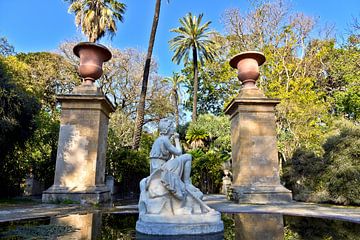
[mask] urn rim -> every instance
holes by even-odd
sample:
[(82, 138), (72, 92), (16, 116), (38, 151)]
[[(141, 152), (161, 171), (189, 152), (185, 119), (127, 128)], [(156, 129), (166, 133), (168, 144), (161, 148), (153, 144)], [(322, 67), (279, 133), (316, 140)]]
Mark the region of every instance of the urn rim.
[(78, 57), (80, 58), (80, 54), (79, 53), (82, 48), (87, 47), (95, 48), (102, 52), (104, 55), (103, 63), (108, 61), (112, 58), (112, 54), (111, 53), (107, 47), (101, 44), (90, 42), (81, 42), (76, 45), (75, 45), (73, 49), (73, 53)]
[(237, 69), (237, 65), (239, 61), (243, 59), (250, 58), (254, 59), (258, 62), (258, 66), (261, 66), (266, 60), (265, 56), (262, 52), (256, 51), (246, 51), (235, 55), (230, 59), (229, 63), (231, 67)]

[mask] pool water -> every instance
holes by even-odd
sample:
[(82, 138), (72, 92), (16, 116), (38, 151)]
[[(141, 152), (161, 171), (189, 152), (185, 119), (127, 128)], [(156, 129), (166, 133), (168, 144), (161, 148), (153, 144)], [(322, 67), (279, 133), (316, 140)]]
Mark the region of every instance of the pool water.
[(184, 240), (191, 239), (202, 239), (210, 240), (214, 239), (237, 240), (265, 240), (269, 239), (280, 240), (300, 240), (304, 239), (308, 240), (336, 240), (341, 239), (360, 240), (360, 224), (350, 222), (317, 218), (288, 216), (279, 214), (223, 214), (222, 216), (225, 226), (224, 232), (216, 234), (197, 236), (149, 236), (136, 233), (135, 228), (136, 222), (138, 217), (137, 213), (120, 212), (104, 213), (100, 211), (81, 213), (60, 216), (0, 223), (0, 238), (3, 239), (180, 239)]

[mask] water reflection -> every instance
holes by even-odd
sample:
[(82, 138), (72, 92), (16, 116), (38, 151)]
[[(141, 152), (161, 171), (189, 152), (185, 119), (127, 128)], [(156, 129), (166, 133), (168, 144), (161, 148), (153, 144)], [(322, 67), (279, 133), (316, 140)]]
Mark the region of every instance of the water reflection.
[(234, 214), (235, 230), (235, 239), (238, 240), (284, 240), (284, 229), (283, 214)]
[(174, 240), (172, 239), (191, 240), (195, 239), (202, 240), (216, 240), (220, 239), (231, 240), (266, 240), (271, 239), (278, 240), (291, 237), (291, 239), (305, 239), (309, 240), (322, 239), (360, 239), (360, 224), (349, 222), (305, 217), (287, 216), (283, 216), (279, 214), (223, 214), (223, 220), (225, 225), (225, 229), (224, 233), (208, 235), (186, 236), (153, 236), (137, 234), (135, 228), (138, 217), (138, 213), (120, 212), (116, 212), (106, 213), (98, 211), (96, 212), (88, 212), (84, 214), (75, 214), (58, 217), (44, 218), (0, 223), (0, 239), (4, 238), (11, 239), (116, 239), (143, 239), (147, 240), (151, 239)]
[(102, 214), (99, 212), (94, 212), (96, 213), (78, 214), (70, 215), (62, 217), (54, 217), (50, 219), (50, 224), (59, 225), (71, 226), (75, 231), (65, 234), (67, 235), (60, 236), (56, 239), (93, 239), (98, 239), (101, 227)]

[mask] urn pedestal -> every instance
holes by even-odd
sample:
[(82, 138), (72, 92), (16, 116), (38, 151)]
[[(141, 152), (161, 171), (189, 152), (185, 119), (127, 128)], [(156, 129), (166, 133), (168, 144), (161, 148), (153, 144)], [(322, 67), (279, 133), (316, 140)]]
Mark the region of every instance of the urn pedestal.
[(270, 203), (283, 203), (292, 201), (292, 195), (291, 191), (282, 186), (280, 182), (276, 138), (275, 107), (279, 102), (277, 99), (269, 99), (254, 85), (259, 75), (258, 66), (265, 62), (265, 58), (262, 53), (254, 52), (245, 52), (236, 56), (230, 61), (230, 65), (234, 68), (238, 68), (239, 72), (239, 79), (243, 82), (243, 86), (238, 96), (232, 100), (225, 110), (226, 114), (230, 115), (231, 125), (232, 163), (233, 181), (230, 190), (230, 198), (239, 203), (257, 203), (261, 204)]
[(60, 202), (66, 200), (70, 200), (80, 202), (98, 203), (110, 200), (110, 190), (105, 184), (105, 158), (108, 128), (109, 114), (115, 110), (112, 105), (96, 86), (92, 85), (82, 85), (74, 89), (74, 93), (67, 95), (61, 95), (57, 97), (62, 106), (59, 139), (54, 182), (53, 186), (43, 192), (42, 198), (43, 202)]
[(83, 79), (82, 85), (75, 87), (71, 94), (57, 96), (57, 100), (61, 103), (61, 114), (59, 138), (55, 171), (54, 184), (50, 188), (43, 192), (42, 199), (43, 202), (60, 202), (69, 200), (81, 203), (97, 203), (109, 201), (111, 197), (110, 190), (105, 184), (106, 151), (108, 130), (109, 114), (115, 110), (111, 103), (98, 87), (92, 83), (102, 75), (102, 63), (110, 59), (111, 55), (110, 51), (105, 47), (101, 45), (92, 43), (80, 43), (74, 47), (74, 53), (80, 57), (80, 63), (79, 72)]

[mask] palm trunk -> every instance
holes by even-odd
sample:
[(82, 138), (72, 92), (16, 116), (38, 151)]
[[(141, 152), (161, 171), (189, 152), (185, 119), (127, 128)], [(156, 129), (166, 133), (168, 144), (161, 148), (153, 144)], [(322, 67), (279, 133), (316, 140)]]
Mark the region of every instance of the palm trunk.
[(136, 119), (135, 124), (135, 129), (133, 139), (133, 144), (132, 148), (136, 150), (139, 148), (140, 141), (142, 132), (142, 128), (144, 124), (145, 103), (147, 87), (148, 83), (150, 69), (152, 53), (156, 34), (159, 18), (161, 4), (161, 0), (156, 0), (156, 3), (154, 16), (152, 26), (149, 43), (146, 61), (145, 62), (143, 77), (142, 85), (139, 103), (137, 109)]
[(175, 115), (175, 119), (176, 129), (178, 132), (179, 128), (179, 114), (178, 99), (178, 94), (176, 90), (174, 90), (174, 99)]
[(197, 50), (195, 46), (193, 46), (193, 56), (194, 74), (194, 83), (193, 88), (194, 86), (193, 107), (192, 118), (192, 122), (195, 122), (197, 118), (197, 102), (198, 84), (198, 69), (197, 54)]

